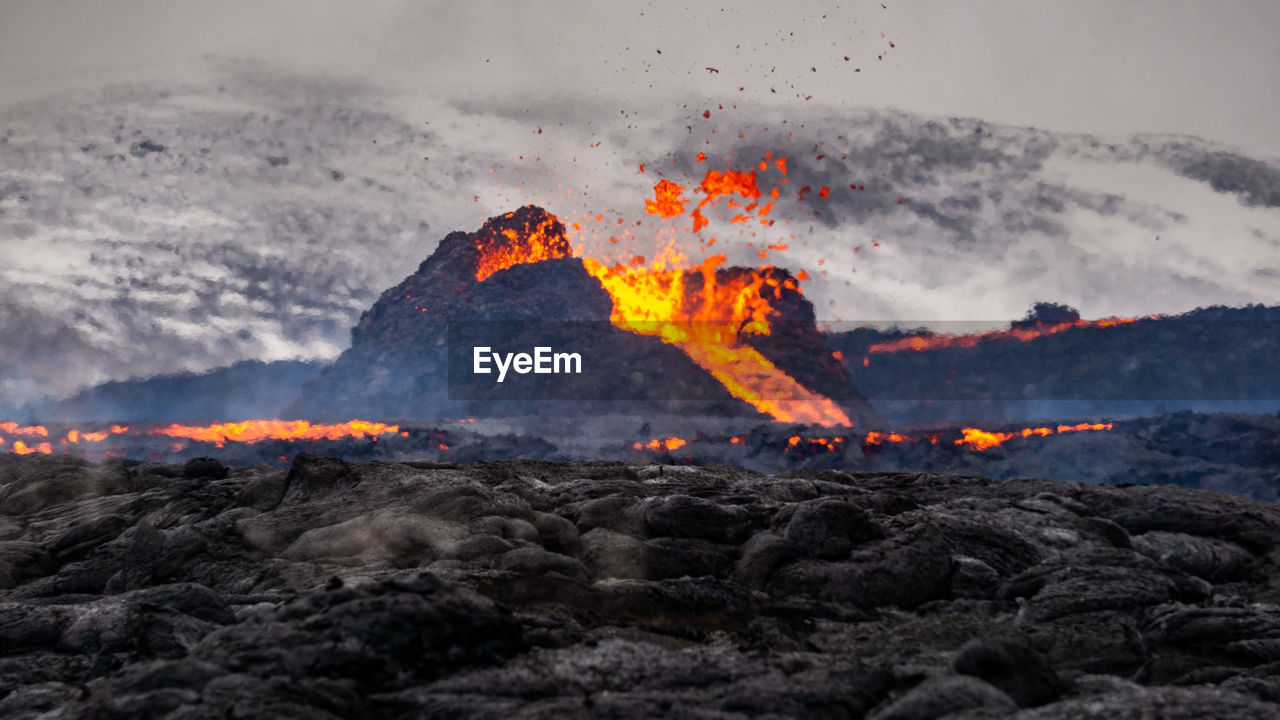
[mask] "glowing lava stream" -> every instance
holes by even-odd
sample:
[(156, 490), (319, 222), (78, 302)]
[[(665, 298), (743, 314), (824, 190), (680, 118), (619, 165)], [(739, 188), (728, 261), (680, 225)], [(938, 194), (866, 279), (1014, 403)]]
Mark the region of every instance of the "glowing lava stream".
[(676, 255), (670, 260), (658, 260), (653, 268), (606, 267), (592, 258), (582, 258), (587, 271), (599, 280), (615, 302), (611, 320), (615, 326), (635, 333), (655, 336), (681, 349), (697, 364), (722, 383), (731, 394), (781, 422), (795, 422), (827, 426), (852, 426), (849, 417), (830, 399), (810, 391), (741, 339), (744, 334), (768, 335), (771, 331), (768, 318), (775, 312), (761, 291), (764, 286), (777, 287), (780, 281), (757, 269), (748, 276), (720, 281), (715, 270), (726, 258), (722, 255), (710, 257), (698, 269), (703, 287), (687, 294), (684, 269), (666, 269), (667, 264), (679, 266), (683, 257)]
[(1024, 428), (1015, 432), (992, 432), (970, 427), (962, 428), (962, 438), (955, 441), (955, 445), (963, 445), (972, 450), (981, 451), (998, 446), (1015, 437), (1028, 437), (1037, 436), (1042, 437), (1055, 434), (1090, 431), (1109, 431), (1115, 426), (1111, 423), (1082, 423), (1075, 425), (1059, 425), (1055, 428), (1047, 427)]
[[(992, 340), (1012, 338), (1023, 342), (1077, 328), (1092, 327), (1111, 327), (1133, 323), (1144, 318), (1132, 317), (1121, 318), (1113, 317), (1092, 321), (1078, 320), (1056, 323), (1038, 323), (1029, 327), (1015, 327), (1010, 329), (963, 335), (950, 334), (920, 335), (904, 337), (896, 340), (872, 344), (867, 349), (868, 354), (896, 353), (907, 351), (923, 352), (953, 347), (972, 348), (983, 342)], [(1154, 319), (1159, 316), (1151, 315), (1147, 319)]]
[(356, 420), (340, 424), (312, 424), (306, 421), (258, 420), (248, 420), (243, 422), (196, 426), (173, 424), (152, 429), (147, 433), (204, 442), (212, 442), (221, 448), (229, 441), (251, 443), (269, 439), (282, 440), (336, 440), (346, 438), (359, 438), (399, 432), (398, 426), (366, 421)]
[[(156, 435), (212, 443), (223, 448), (227, 442), (257, 443), (266, 440), (338, 440), (348, 438), (373, 437), (400, 432), (399, 426), (360, 420), (337, 424), (314, 424), (303, 420), (291, 421), (265, 419), (203, 425), (172, 424), (130, 431), (130, 426), (113, 425), (106, 431), (92, 432), (70, 429), (57, 445), (64, 448), (102, 442), (113, 436), (123, 435), (130, 436)], [(38, 425), (23, 427), (11, 422), (2, 422), (0, 432), (13, 436), (44, 439), (50, 436), (48, 429)], [(23, 440), (14, 440), (9, 451), (21, 455), (37, 453), (52, 455), (56, 446), (50, 441), (28, 443)], [(0, 433), (0, 452), (5, 448), (6, 438)]]
[[(1029, 427), (1007, 432), (985, 430), (972, 427), (961, 427), (961, 438), (954, 440), (954, 445), (966, 447), (970, 450), (981, 452), (1001, 445), (1009, 440), (1019, 437), (1045, 437), (1050, 435), (1091, 431), (1108, 431), (1113, 429), (1114, 423), (1089, 423), (1085, 422), (1074, 425), (1058, 425), (1054, 427)], [(911, 443), (927, 441), (935, 445), (939, 443), (943, 432), (931, 432), (918, 437), (892, 432), (880, 432), (874, 431), (867, 434), (864, 442), (868, 447), (890, 443)]]
[[(990, 431), (972, 427), (960, 428), (960, 437), (951, 443), (974, 452), (985, 452), (1015, 438), (1045, 437), (1058, 434), (1092, 431), (1111, 431), (1114, 427), (1114, 423), (1093, 423), (1083, 422), (1078, 424), (1021, 428), (1014, 431)], [(945, 435), (954, 434), (954, 430), (935, 430), (916, 436), (891, 431), (872, 431), (867, 433), (863, 440), (864, 454), (870, 448), (887, 444), (910, 444), (927, 442), (932, 445), (939, 445)], [(811, 453), (816, 450), (834, 452), (848, 440), (852, 440), (855, 436), (814, 438), (795, 435), (788, 438), (784, 451), (798, 451)], [(673, 451), (687, 445), (690, 441), (674, 436), (669, 436), (664, 439), (653, 439), (647, 443), (635, 442), (630, 446), (635, 450)], [(730, 444), (742, 444), (746, 441), (742, 435), (728, 438)]]

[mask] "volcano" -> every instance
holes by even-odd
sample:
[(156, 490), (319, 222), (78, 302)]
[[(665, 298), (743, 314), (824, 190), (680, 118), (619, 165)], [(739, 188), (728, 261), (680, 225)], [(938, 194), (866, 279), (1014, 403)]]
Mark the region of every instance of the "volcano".
[[(562, 223), (552, 214), (532, 205), (487, 220), (476, 233), (450, 232), (415, 272), (385, 292), (352, 329), (352, 346), (304, 387), (301, 398), (290, 409), (291, 416), (312, 418), (387, 417), (414, 418), (459, 415), (670, 411), (731, 417), (760, 417), (822, 425), (859, 425), (875, 421), (877, 415), (852, 382), (815, 323), (813, 307), (787, 269), (722, 267), (712, 260), (695, 269), (608, 268), (591, 259), (574, 257)], [(586, 357), (581, 374), (560, 378), (526, 378), (533, 390), (518, 391), (485, 378), (478, 385), (466, 370), (478, 335), (515, 348), (542, 346), (580, 350)]]

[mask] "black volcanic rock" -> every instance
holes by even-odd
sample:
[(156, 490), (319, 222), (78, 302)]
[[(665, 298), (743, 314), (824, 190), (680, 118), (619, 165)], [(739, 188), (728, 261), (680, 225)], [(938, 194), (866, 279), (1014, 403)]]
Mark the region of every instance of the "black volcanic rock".
[[(288, 472), (259, 465), (183, 478), (154, 464), (96, 465), (55, 457), (2, 455), (0, 472), (0, 713), (7, 717), (370, 717), (833, 717), (866, 718), (1280, 718), (1280, 594), (1275, 587), (1280, 510), (1273, 504), (1178, 488), (1101, 487), (1034, 479), (1004, 482), (943, 475), (793, 471), (773, 477), (737, 468), (511, 461), (448, 467), (299, 456)], [(962, 567), (985, 567), (986, 583), (960, 582)]]
[[(613, 300), (578, 258), (571, 258), (562, 223), (541, 209), (528, 206), (487, 221), (476, 233), (451, 232), (415, 273), (385, 292), (352, 330), (352, 347), (307, 385), (289, 413), (301, 417), (349, 418), (353, 416), (422, 418), (471, 414), (589, 413), (606, 410), (664, 409), (718, 415), (759, 416), (754, 408), (732, 397), (724, 387), (677, 348), (652, 337), (620, 330), (609, 323)], [(811, 389), (836, 399), (857, 422), (875, 415), (853, 387), (813, 322), (812, 305), (795, 289), (785, 271), (769, 270), (771, 298), (779, 311), (773, 335), (749, 339), (767, 358)], [(531, 351), (535, 345), (583, 355), (581, 376), (508, 376), (506, 386), (470, 373), (471, 347), (483, 344), (499, 351)], [(544, 240), (543, 260), (504, 267), (477, 280), (485, 258), (517, 250), (534, 233)], [(687, 293), (696, 294), (703, 278), (697, 273), (689, 273)], [(747, 271), (740, 267), (719, 271), (726, 280)]]
[(1061, 695), (1065, 688), (1054, 669), (1041, 654), (1028, 646), (1005, 638), (978, 638), (961, 648), (953, 666), (958, 673), (980, 677), (1000, 689), (1021, 706), (1038, 706), (1051, 701)]

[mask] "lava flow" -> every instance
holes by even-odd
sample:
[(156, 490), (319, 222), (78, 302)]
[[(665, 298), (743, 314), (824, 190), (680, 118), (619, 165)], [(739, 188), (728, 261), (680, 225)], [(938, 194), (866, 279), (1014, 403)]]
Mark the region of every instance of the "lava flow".
[(1113, 429), (1113, 423), (1082, 423), (1075, 425), (1059, 425), (1055, 427), (1044, 427), (1024, 428), (1018, 431), (1010, 432), (989, 432), (974, 428), (962, 428), (962, 438), (955, 441), (955, 445), (962, 445), (970, 449), (979, 451), (989, 449), (1017, 437), (1047, 436), (1049, 435), (1088, 431), (1103, 431)]
[(269, 439), (276, 440), (336, 440), (346, 438), (359, 438), (399, 432), (398, 426), (360, 420), (355, 420), (340, 424), (315, 424), (302, 420), (291, 421), (273, 420), (246, 420), (248, 421), (199, 426), (172, 424), (150, 430), (149, 434), (214, 443), (218, 447), (224, 447), (228, 441), (251, 443)]
[[(669, 247), (646, 265), (643, 255), (635, 257), (631, 265), (608, 265), (592, 257), (581, 258), (587, 271), (599, 280), (614, 302), (610, 320), (617, 327), (640, 334), (651, 335), (677, 347), (720, 382), (733, 395), (779, 421), (829, 426), (851, 426), (850, 417), (833, 401), (806, 388), (745, 341), (750, 337), (771, 334), (770, 316), (777, 315), (772, 303), (782, 288), (799, 293), (796, 281), (769, 265), (736, 274), (718, 270), (726, 256), (716, 255), (691, 268), (683, 254)], [(708, 170), (697, 189), (704, 196), (688, 214), (694, 234), (710, 223), (702, 212), (724, 198), (735, 214), (728, 221), (738, 223), (753, 219), (767, 225), (772, 203), (759, 204), (762, 196), (755, 171)], [(564, 255), (568, 245), (562, 238), (550, 238), (542, 225), (528, 238), (507, 230), (508, 243), (482, 241), (478, 246), (477, 279), (482, 280), (498, 269)], [(655, 199), (646, 201), (647, 212), (668, 220), (685, 213), (684, 186), (663, 179), (654, 186)], [(786, 175), (786, 160), (766, 155), (758, 170), (768, 170), (770, 159), (781, 174)], [(779, 196), (776, 187), (769, 196)]]
[(222, 448), (229, 442), (254, 443), (266, 440), (300, 440), (309, 441), (372, 437), (400, 432), (399, 426), (360, 420), (337, 424), (319, 424), (306, 421), (260, 420), (247, 420), (240, 422), (219, 423), (207, 425), (190, 425), (173, 423), (149, 428), (133, 428), (123, 425), (113, 425), (100, 431), (67, 430), (60, 440), (52, 441), (49, 429), (41, 425), (21, 426), (12, 422), (0, 422), (0, 450), (6, 446), (7, 436), (18, 438), (35, 438), (30, 441), (19, 439), (13, 440), (10, 452), (21, 455), (38, 453), (53, 454), (55, 449), (83, 451), (86, 445), (103, 443), (113, 436), (161, 436), (210, 443)]
[(870, 345), (867, 349), (868, 354), (896, 353), (909, 351), (923, 352), (949, 348), (972, 348), (983, 342), (1002, 339), (1014, 339), (1023, 342), (1077, 328), (1096, 327), (1104, 328), (1133, 323), (1144, 318), (1134, 317), (1113, 317), (1090, 321), (1081, 319), (1054, 323), (1039, 323), (1002, 330), (970, 334), (942, 334), (916, 335)]
[(769, 266), (734, 277), (724, 278), (716, 270), (725, 259), (723, 255), (710, 257), (690, 273), (680, 268), (681, 255), (659, 260), (651, 268), (607, 267), (590, 258), (583, 259), (587, 270), (599, 280), (614, 300), (611, 320), (617, 327), (641, 334), (652, 335), (680, 348), (696, 363), (723, 384), (730, 393), (781, 422), (800, 422), (825, 426), (852, 425), (848, 417), (833, 401), (804, 387), (743, 340), (748, 335), (768, 335), (771, 331), (769, 316), (775, 313), (765, 292), (776, 292), (780, 285), (796, 290), (794, 279), (777, 279)]
[(632, 446), (633, 449), (638, 450), (646, 449), (653, 450), (663, 450), (670, 451), (678, 449), (686, 445), (688, 441), (678, 437), (673, 436), (669, 436), (663, 439), (653, 439), (646, 443), (635, 442)]
[[(1044, 437), (1050, 435), (1089, 431), (1108, 431), (1113, 429), (1113, 423), (1080, 423), (1075, 425), (1067, 425), (1028, 427), (1013, 431), (990, 431), (972, 427), (964, 427), (960, 429), (961, 437), (953, 441), (954, 445), (961, 446), (974, 451), (985, 451), (999, 446), (1012, 439), (1020, 437)], [(868, 447), (886, 444), (911, 443), (927, 441), (935, 445), (939, 443), (944, 432), (930, 432), (919, 437), (895, 432), (878, 432), (874, 431), (867, 434), (863, 444)]]
[[(862, 438), (863, 453), (869, 453), (872, 448), (885, 445), (925, 443), (932, 445), (951, 445), (975, 452), (985, 452), (1016, 438), (1045, 437), (1053, 435), (1092, 431), (1109, 431), (1115, 428), (1113, 423), (1093, 423), (1084, 422), (1073, 425), (1065, 425), (1029, 427), (1011, 431), (996, 431), (970, 427), (925, 432), (917, 435), (891, 431), (870, 431)], [(787, 438), (785, 446), (780, 447), (783, 451), (808, 456), (821, 453), (830, 453), (840, 451), (846, 442), (856, 440), (856, 436), (812, 437), (794, 435)], [(631, 445), (633, 450), (670, 451), (686, 446), (690, 441), (672, 436), (652, 440), (647, 443), (636, 442)], [(728, 437), (729, 444), (737, 445), (746, 442), (743, 436)]]

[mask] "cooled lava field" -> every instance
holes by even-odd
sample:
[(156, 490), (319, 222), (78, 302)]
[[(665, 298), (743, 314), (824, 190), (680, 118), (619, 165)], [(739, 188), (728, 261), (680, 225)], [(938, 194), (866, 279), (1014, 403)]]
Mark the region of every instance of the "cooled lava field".
[(824, 718), (1280, 718), (1280, 591), (1276, 586), (1280, 511), (1272, 503), (1168, 486), (1104, 486), (1043, 480), (998, 480), (939, 474), (794, 470), (770, 475), (739, 468), (603, 462), (353, 462), (302, 454), (286, 468), (230, 466), (208, 458), (173, 464), (117, 459), (100, 462), (39, 454), (0, 456), (0, 716), (19, 718), (411, 717)]

